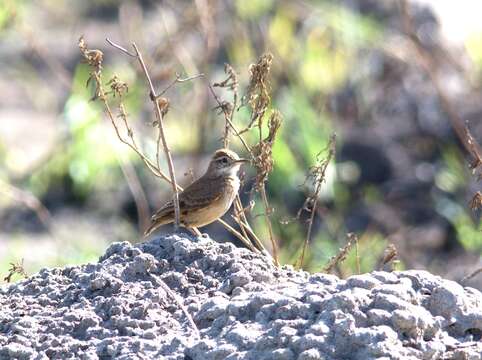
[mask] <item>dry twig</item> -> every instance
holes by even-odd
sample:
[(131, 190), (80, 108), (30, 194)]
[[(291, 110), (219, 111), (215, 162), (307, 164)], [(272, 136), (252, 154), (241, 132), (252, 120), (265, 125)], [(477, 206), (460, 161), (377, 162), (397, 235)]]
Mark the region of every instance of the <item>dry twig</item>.
[[(155, 166), (138, 148), (133, 139), (132, 130), (128, 127), (126, 118), (125, 110), (121, 102), (120, 109), (120, 116), (123, 120), (128, 131), (128, 137), (132, 140), (129, 142), (121, 137), (118, 129), (107, 101), (107, 97), (108, 93), (104, 92), (102, 85), (102, 69), (103, 53), (99, 50), (89, 50), (82, 36), (79, 41), (79, 47), (83, 55), (86, 62), (93, 68), (88, 81), (94, 80), (96, 88), (95, 92), (94, 99), (99, 98), (103, 101), (112, 123), (120, 140), (132, 148), (143, 160), (146, 165), (154, 172), (164, 178), (168, 179), (160, 170), (160, 166)], [(172, 186), (173, 196), (173, 200), (175, 211), (175, 225), (179, 227), (179, 216), (180, 212), (179, 207), (178, 192), (178, 188), (175, 177), (174, 167), (169, 147), (168, 148), (163, 126), (163, 113), (157, 98), (156, 92), (144, 61), (142, 56), (135, 43), (132, 44), (134, 51), (134, 55), (124, 48), (107, 39), (108, 43), (128, 55), (137, 59), (142, 69), (148, 83), (150, 90), (150, 98), (153, 103), (157, 119), (157, 124), (159, 131), (158, 143), (162, 141), (163, 148), (167, 159), (169, 172), (169, 181)], [(108, 83), (114, 96), (118, 94), (121, 98), (123, 93), (127, 91), (127, 85), (123, 83), (115, 76)]]
[[(273, 250), (273, 254), (276, 266), (278, 263), (278, 246), (275, 239), (270, 217), (272, 209), (269, 205), (266, 192), (265, 184), (268, 178), (269, 173), (273, 170), (274, 161), (272, 157), (272, 148), (278, 131), (281, 125), (282, 119), (280, 111), (274, 110), (268, 122), (269, 132), (268, 136), (253, 147), (252, 152), (253, 160), (256, 171), (256, 178), (254, 188), (260, 193), (263, 203), (265, 209), (264, 213), (269, 233), (270, 240)], [(261, 120), (259, 120), (259, 132), (261, 137)]]
[(225, 117), (225, 129), (223, 139), (223, 147), (228, 149), (229, 143), (229, 136), (230, 122), (232, 125), (235, 110), (237, 106), (238, 93), (238, 89), (239, 83), (237, 74), (230, 64), (226, 63), (224, 68), (227, 78), (223, 81), (218, 83), (214, 83), (212, 87), (218, 87), (225, 88), (231, 91), (233, 95), (233, 99), (232, 103), (228, 102), (224, 102), (219, 106), (220, 110), (224, 113)]
[[(222, 86), (233, 87), (237, 85), (237, 78), (233, 79), (234, 70), (228, 70), (228, 78), (222, 82), (213, 85), (213, 86), (209, 85), (209, 89), (215, 100), (218, 104), (217, 108), (221, 110), (224, 115), (226, 123), (239, 139), (252, 158), (254, 156), (250, 147), (239, 131), (238, 131), (233, 123), (234, 107), (231, 103), (227, 102), (221, 100), (213, 89), (214, 85), (220, 87)], [(234, 201), (235, 213), (234, 218), (240, 227), (246, 241), (251, 243), (250, 247), (254, 247), (263, 253), (267, 254), (266, 248), (263, 245), (252, 229), (247, 219), (238, 193)], [(229, 145), (229, 141), (225, 140), (229, 136), (229, 132), (225, 129), (223, 143)], [(228, 65), (227, 70), (232, 68)], [(234, 99), (235, 102), (236, 97)]]
[(468, 274), (468, 275), (461, 279), (460, 283), (463, 285), (469, 280), (473, 278), (479, 274), (482, 273), (482, 267), (481, 267)]
[[(317, 154), (317, 161), (315, 166), (311, 167), (305, 182), (309, 180), (312, 183), (314, 190), (306, 199), (302, 207), (298, 212), (297, 217), (299, 219), (303, 210), (310, 212), (310, 216), (308, 224), (307, 234), (303, 246), (302, 251), (297, 263), (300, 268), (303, 266), (304, 259), (306, 251), (311, 240), (312, 228), (317, 208), (318, 200), (322, 185), (326, 180), (326, 172), (329, 164), (335, 155), (336, 145), (336, 135), (333, 133), (330, 138), (327, 148)], [(321, 159), (321, 155), (327, 152), (327, 156)]]
[[(256, 64), (251, 64), (249, 68), (250, 74), (250, 81), (248, 86), (247, 93), (243, 98), (242, 104), (249, 104), (252, 110), (250, 123), (245, 129), (241, 131), (241, 134), (249, 130), (256, 124), (261, 131), (263, 117), (270, 103), (270, 94), (269, 74), (271, 67), (273, 56), (271, 53), (267, 53), (262, 55)], [(262, 138), (262, 134), (260, 130), (260, 141)]]
[(7, 182), (0, 179), (0, 193), (11, 198), (16, 201), (22, 204), (33, 211), (41, 222), (50, 233), (51, 231), (51, 227), (52, 219), (49, 211), (35, 195), (30, 192), (21, 189)]
[(343, 262), (346, 258), (346, 257), (353, 246), (355, 244), (358, 242), (358, 238), (356, 234), (352, 233), (348, 233), (350, 234), (347, 234), (348, 238), (348, 240), (347, 244), (343, 247), (339, 249), (338, 253), (331, 257), (327, 265), (323, 268), (323, 272), (330, 273), (339, 263)]
[(21, 259), (19, 262), (15, 263), (10, 263), (11, 267), (10, 267), (8, 275), (4, 277), (4, 281), (8, 283), (10, 283), (13, 275), (18, 274), (26, 278), (28, 275), (25, 270), (24, 267), (24, 259)]
[(195, 334), (196, 338), (199, 339), (200, 337), (199, 329), (197, 327), (192, 317), (189, 313), (187, 309), (183, 304), (182, 301), (169, 287), (160, 277), (151, 273), (149, 274), (151, 278), (155, 284), (162, 288), (178, 305), (179, 307), (186, 317)]

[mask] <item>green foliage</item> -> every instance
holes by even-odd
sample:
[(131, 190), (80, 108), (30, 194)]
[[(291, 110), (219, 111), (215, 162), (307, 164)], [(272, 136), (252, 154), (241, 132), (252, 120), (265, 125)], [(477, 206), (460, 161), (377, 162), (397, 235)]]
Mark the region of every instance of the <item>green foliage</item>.
[(2, 35), (2, 31), (10, 26), (16, 19), (19, 14), (22, 10), (23, 5), (23, 1), (15, 0), (3, 0), (0, 4), (0, 36)]
[[(74, 190), (79, 197), (86, 197), (96, 187), (112, 186), (119, 181), (121, 175), (118, 166), (118, 156), (134, 156), (129, 150), (122, 146), (118, 146), (118, 141), (114, 136), (113, 131), (105, 119), (101, 108), (98, 103), (89, 100), (89, 91), (85, 86), (88, 75), (87, 66), (81, 65), (77, 67), (73, 80), (72, 92), (65, 105), (63, 116), (67, 130), (67, 136), (61, 147), (38, 173), (33, 174), (30, 180), (30, 188), (37, 194), (43, 194), (49, 187), (67, 177), (71, 179)], [(138, 92), (138, 87), (132, 87), (131, 94), (125, 101), (129, 108), (135, 109), (140, 107)], [(135, 110), (131, 114), (136, 115)]]
[(269, 11), (273, 4), (273, 0), (252, 0), (248, 1), (240, 0), (236, 0), (235, 3), (236, 9), (241, 18), (248, 19), (255, 19), (262, 15), (268, 11)]
[(460, 212), (458, 216), (455, 217), (454, 222), (458, 238), (461, 242), (465, 249), (477, 252), (477, 253), (482, 254), (482, 229), (480, 226), (480, 219), (478, 220), (478, 224), (471, 219), (465, 212)]

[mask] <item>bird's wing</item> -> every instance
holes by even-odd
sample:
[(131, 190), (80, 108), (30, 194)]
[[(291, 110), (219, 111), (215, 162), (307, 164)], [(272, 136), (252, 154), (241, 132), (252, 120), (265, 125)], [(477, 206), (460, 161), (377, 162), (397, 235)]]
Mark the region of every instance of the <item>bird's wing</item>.
[[(225, 187), (222, 181), (218, 180), (208, 181), (198, 179), (184, 189), (184, 191), (179, 195), (180, 203), (182, 202), (191, 209), (203, 208), (212, 203), (217, 201), (222, 197), (224, 193)], [(214, 186), (211, 184), (217, 184)]]
[[(207, 185), (205, 181), (199, 181), (202, 179), (198, 179), (185, 188), (179, 195), (179, 202), (181, 214), (188, 208), (192, 211), (201, 208), (205, 207), (221, 198), (224, 192), (224, 186), (218, 186), (214, 187)], [(173, 202), (169, 201), (164, 205), (152, 216), (151, 220), (154, 221), (174, 212)], [(216, 180), (215, 183), (220, 184)]]

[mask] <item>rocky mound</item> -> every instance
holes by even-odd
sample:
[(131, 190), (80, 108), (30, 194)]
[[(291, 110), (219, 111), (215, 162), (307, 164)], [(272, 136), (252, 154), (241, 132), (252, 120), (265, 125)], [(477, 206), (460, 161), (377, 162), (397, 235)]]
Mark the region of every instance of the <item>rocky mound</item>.
[(299, 359), (480, 359), (482, 351), (482, 293), (422, 271), (378, 272), (351, 277), (345, 280), (326, 274), (310, 274), (287, 267), (277, 270), (264, 257), (228, 244), (219, 244), (207, 238), (192, 239), (182, 235), (170, 235), (135, 246), (128, 243), (116, 243), (109, 247), (98, 263), (64, 268), (46, 269), (23, 281), (0, 287), (0, 359), (44, 359), (48, 358), (121, 359)]

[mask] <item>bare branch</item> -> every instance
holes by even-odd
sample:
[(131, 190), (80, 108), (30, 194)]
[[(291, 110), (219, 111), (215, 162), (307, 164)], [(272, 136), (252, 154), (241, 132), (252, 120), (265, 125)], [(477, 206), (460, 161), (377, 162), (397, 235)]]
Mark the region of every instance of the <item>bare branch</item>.
[(24, 267), (24, 259), (22, 259), (16, 263), (10, 263), (10, 269), (8, 270), (8, 274), (5, 276), (3, 280), (8, 283), (10, 283), (13, 275), (18, 274), (26, 278), (28, 275), (25, 270)]
[[(311, 240), (313, 222), (317, 207), (322, 184), (326, 181), (326, 173), (328, 166), (335, 154), (335, 147), (336, 135), (333, 133), (330, 138), (329, 143), (327, 147), (328, 153), (325, 159), (321, 160), (319, 157), (323, 151), (318, 154), (317, 157), (318, 164), (311, 168), (308, 177), (312, 179), (315, 189), (314, 193), (308, 196), (298, 214), (298, 218), (304, 208), (310, 211), (310, 216), (308, 226), (307, 234), (303, 245), (302, 252), (298, 261), (300, 269), (303, 265), (305, 253)], [(311, 203), (312, 208), (308, 209)]]
[(348, 235), (347, 233), (348, 239), (348, 240), (347, 244), (343, 247), (339, 249), (338, 253), (331, 257), (327, 265), (323, 268), (323, 272), (329, 273), (333, 270), (336, 265), (344, 261), (345, 260), (347, 255), (353, 246), (358, 240), (357, 241), (357, 236), (353, 233), (349, 233)]
[(128, 51), (128, 50), (121, 46), (115, 43), (108, 38), (106, 38), (106, 40), (110, 45), (126, 54), (127, 55), (131, 57), (137, 58), (136, 57), (138, 56), (135, 54), (133, 54)]
[(174, 167), (169, 147), (168, 148), (167, 142), (164, 131), (163, 120), (163, 115), (161, 111), (155, 90), (151, 79), (141, 53), (139, 51), (135, 43), (132, 43), (135, 53), (140, 64), (143, 70), (145, 76), (148, 82), (150, 89), (151, 99), (154, 104), (155, 114), (156, 112), (157, 118), (159, 131), (168, 164), (169, 173), (172, 187), (173, 195), (173, 201), (175, 213), (175, 226), (178, 227), (180, 223), (180, 218), (179, 199), (177, 185), (175, 175)]
[[(237, 137), (238, 137), (245, 148), (252, 156), (251, 149), (244, 138), (242, 137), (241, 133), (237, 130), (232, 121), (229, 117), (225, 117), (226, 121), (229, 125)], [(217, 103), (220, 107), (224, 106), (222, 102), (215, 92), (212, 86), (209, 83), (209, 89)]]
[(176, 84), (179, 83), (181, 83), (189, 81), (202, 77), (204, 77), (204, 74), (202, 73), (185, 78), (180, 78), (180, 75), (176, 73), (176, 78), (159, 94), (156, 96), (159, 97), (163, 95), (172, 87)]
[(200, 337), (199, 329), (197, 327), (192, 317), (189, 313), (187, 309), (183, 304), (182, 301), (169, 287), (160, 277), (152, 273), (149, 274), (149, 275), (155, 284), (162, 288), (177, 304), (186, 317), (191, 327), (192, 328), (197, 339), (201, 338)]
[(52, 219), (49, 211), (35, 195), (25, 190), (19, 188), (5, 181), (0, 179), (0, 193), (5, 195), (22, 204), (33, 211), (44, 226), (50, 233)]
[(463, 285), (469, 280), (473, 278), (479, 274), (482, 273), (482, 267), (480, 267), (469, 274), (460, 280), (460, 283)]

